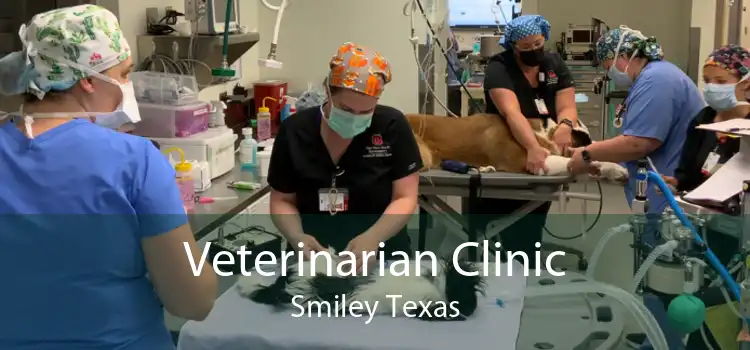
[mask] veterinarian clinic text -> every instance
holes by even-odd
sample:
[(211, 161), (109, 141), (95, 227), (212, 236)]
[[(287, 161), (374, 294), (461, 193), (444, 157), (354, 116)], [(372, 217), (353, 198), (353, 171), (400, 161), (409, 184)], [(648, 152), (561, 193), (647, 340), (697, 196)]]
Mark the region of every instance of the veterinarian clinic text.
[(295, 318), (308, 317), (316, 317), (341, 318), (348, 317), (359, 318), (367, 316), (366, 324), (370, 324), (374, 316), (383, 313), (378, 311), (378, 307), (389, 308), (391, 317), (405, 316), (410, 318), (425, 317), (454, 318), (460, 315), (457, 300), (451, 303), (423, 301), (416, 302), (410, 301), (404, 301), (402, 295), (385, 295), (388, 305), (380, 305), (380, 301), (373, 302), (353, 300), (349, 301), (345, 295), (337, 295), (334, 302), (320, 301), (304, 302), (304, 296), (299, 295), (292, 297), (292, 305), (299, 311), (290, 315)]
[[(392, 256), (399, 259), (388, 264), (382, 250), (378, 253), (372, 252), (364, 252), (362, 258), (365, 262), (363, 275), (367, 275), (367, 261), (377, 256), (378, 270), (381, 276), (387, 274), (397, 276), (422, 275), (422, 268), (427, 269), (434, 276), (441, 270), (437, 268), (440, 260), (433, 252), (416, 252), (415, 259), (416, 264), (410, 264), (410, 255), (404, 252), (393, 252)], [(253, 273), (268, 277), (286, 274), (290, 258), (294, 258), (293, 263), (301, 264), (303, 260), (303, 253), (296, 251), (286, 251), (282, 253), (281, 264), (273, 253), (266, 251), (257, 254), (250, 270), (246, 269), (246, 258), (253, 252), (245, 250), (244, 245), (235, 253), (240, 256), (241, 274), (248, 277)], [(502, 264), (500, 254), (496, 254), (493, 262), (494, 270), (490, 271), (490, 259), (491, 253), (489, 241), (485, 240), (482, 245), (483, 253), (483, 259), (480, 270), (475, 272), (463, 270), (460, 264), (460, 256), (466, 248), (478, 248), (481, 243), (473, 242), (467, 242), (459, 245), (453, 254), (451, 263), (459, 273), (465, 276), (502, 276), (501, 266), (506, 265), (507, 276), (513, 276), (513, 264)], [(355, 255), (350, 252), (340, 252), (337, 257), (332, 257), (328, 252), (314, 252), (311, 258), (314, 264), (308, 264), (312, 275), (319, 273), (315, 269), (317, 259), (325, 259), (326, 272), (327, 276), (351, 276), (356, 275)], [(215, 255), (211, 264), (216, 274), (220, 276), (232, 276), (233, 272), (222, 271), (221, 267), (225, 266), (230, 268), (236, 264), (236, 256), (230, 252), (222, 251)], [(208, 258), (211, 242), (207, 242), (201, 254), (200, 262), (195, 263), (189, 244), (185, 242), (184, 246), (195, 276), (199, 276)], [(519, 260), (523, 267), (523, 276), (529, 276), (529, 256), (524, 252), (516, 252), (506, 251), (507, 261)], [(564, 252), (557, 251), (551, 253), (546, 257), (544, 267), (547, 273), (553, 276), (565, 276), (565, 271), (557, 271), (552, 268), (552, 261), (555, 256), (565, 256)], [(541, 244), (537, 242), (535, 256), (535, 276), (541, 276), (542, 262), (540, 249)], [(502, 246), (499, 242), (493, 242), (494, 252)], [(300, 275), (305, 274), (304, 269), (299, 269)], [(384, 243), (380, 243), (380, 248), (384, 247)], [(429, 268), (424, 266), (429, 262)], [(276, 269), (281, 265), (281, 270)]]

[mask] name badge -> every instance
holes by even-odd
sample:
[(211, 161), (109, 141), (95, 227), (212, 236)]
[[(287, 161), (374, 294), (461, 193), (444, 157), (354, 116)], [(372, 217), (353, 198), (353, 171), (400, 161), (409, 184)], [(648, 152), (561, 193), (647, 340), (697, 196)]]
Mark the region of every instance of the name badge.
[(546, 79), (545, 76), (545, 74), (541, 72), (539, 72), (538, 76), (538, 80), (540, 83), (544, 83)]
[(348, 210), (348, 203), (349, 195), (347, 189), (328, 188), (330, 189), (319, 189), (319, 210), (322, 212), (327, 212), (333, 215), (339, 212), (344, 212)]
[(534, 100), (537, 110), (540, 115), (548, 115), (549, 113), (546, 104), (543, 99), (540, 99), (538, 98)]
[(702, 168), (702, 170), (711, 174), (715, 173), (718, 169), (719, 167), (719, 163), (720, 155), (715, 152), (711, 152), (708, 156)]

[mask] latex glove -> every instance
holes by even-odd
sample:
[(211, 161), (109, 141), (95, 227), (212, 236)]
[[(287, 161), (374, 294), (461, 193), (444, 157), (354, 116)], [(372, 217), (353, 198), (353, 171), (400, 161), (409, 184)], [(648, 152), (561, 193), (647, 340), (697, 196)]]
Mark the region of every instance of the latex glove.
[(557, 127), (553, 135), (553, 141), (559, 148), (563, 155), (567, 154), (568, 149), (572, 144), (572, 133), (573, 129), (569, 125), (565, 124), (561, 124), (557, 126)]
[[(311, 259), (312, 253), (315, 252), (323, 252), (328, 251), (317, 240), (316, 238), (308, 234), (303, 234), (298, 236), (290, 238), (289, 241), (293, 249), (300, 251), (307, 260)], [(299, 245), (301, 242), (303, 245), (300, 249)]]
[(355, 257), (355, 266), (357, 273), (362, 272), (365, 265), (369, 271), (374, 265), (376, 254), (370, 254), (367, 258), (367, 262), (364, 261), (365, 254), (369, 252), (377, 252), (379, 248), (380, 240), (366, 234), (360, 234), (360, 235), (351, 240), (345, 249), (345, 251), (351, 252)]
[(545, 160), (550, 154), (549, 150), (543, 148), (539, 146), (535, 148), (527, 151), (527, 158), (526, 167), (527, 171), (533, 174), (546, 174), (549, 170), (545, 164)]

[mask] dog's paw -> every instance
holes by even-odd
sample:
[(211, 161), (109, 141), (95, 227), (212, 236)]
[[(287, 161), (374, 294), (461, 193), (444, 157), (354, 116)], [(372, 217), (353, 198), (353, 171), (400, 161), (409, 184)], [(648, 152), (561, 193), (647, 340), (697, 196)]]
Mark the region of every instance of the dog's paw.
[(615, 163), (607, 162), (599, 163), (599, 175), (598, 177), (605, 180), (619, 185), (625, 185), (628, 181), (629, 177), (627, 169), (620, 165)]

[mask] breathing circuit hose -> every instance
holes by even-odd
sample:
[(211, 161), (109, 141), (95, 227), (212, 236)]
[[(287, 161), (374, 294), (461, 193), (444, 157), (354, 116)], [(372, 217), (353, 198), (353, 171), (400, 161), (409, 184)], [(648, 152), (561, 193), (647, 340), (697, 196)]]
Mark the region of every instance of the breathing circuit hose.
[(646, 275), (651, 266), (655, 263), (658, 258), (664, 254), (673, 252), (678, 246), (678, 242), (674, 240), (671, 240), (654, 248), (647, 258), (643, 263), (636, 273), (628, 291), (631, 293), (635, 294), (641, 281)]
[(603, 252), (604, 248), (611, 238), (621, 233), (630, 232), (632, 228), (630, 224), (623, 224), (609, 229), (599, 241), (592, 253), (589, 266), (586, 272), (586, 277), (592, 280), (594, 279), (594, 274), (600, 257)]
[[(698, 231), (680, 207), (671, 191), (659, 174), (653, 171), (648, 171), (648, 180), (654, 182), (659, 188), (677, 217), (684, 226), (688, 228), (693, 232), (694, 240), (700, 244), (705, 245), (705, 243)], [(727, 270), (722, 264), (710, 248), (706, 246), (705, 256), (709, 263), (713, 267), (728, 286), (729, 290), (736, 301), (741, 301), (741, 295), (740, 287)]]
[(546, 296), (574, 295), (590, 293), (601, 293), (621, 302), (626, 309), (632, 312), (634, 317), (646, 334), (652, 345), (655, 350), (668, 350), (668, 345), (666, 339), (662, 331), (654, 317), (638, 299), (634, 295), (614, 286), (592, 281), (573, 283), (550, 286), (529, 287), (525, 289), (524, 294), (526, 298)]

